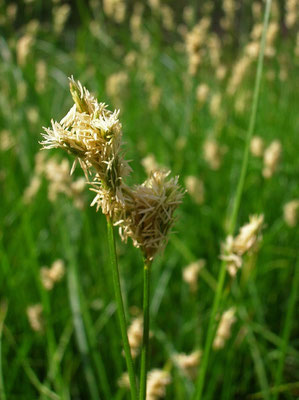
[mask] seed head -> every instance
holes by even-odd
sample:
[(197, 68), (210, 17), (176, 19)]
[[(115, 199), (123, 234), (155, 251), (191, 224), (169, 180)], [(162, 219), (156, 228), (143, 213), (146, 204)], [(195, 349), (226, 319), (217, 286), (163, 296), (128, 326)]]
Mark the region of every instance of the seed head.
[(264, 215), (254, 215), (249, 217), (249, 222), (242, 227), (241, 226), (239, 233), (235, 238), (230, 235), (227, 237), (225, 242), (222, 246), (222, 252), (220, 258), (227, 262), (227, 268), (230, 275), (234, 277), (243, 264), (242, 256), (246, 253), (254, 249), (256, 245), (261, 239), (261, 230), (263, 225), (264, 219)]
[(168, 235), (174, 222), (174, 212), (182, 200), (184, 192), (178, 183), (178, 177), (167, 179), (170, 172), (160, 171), (156, 171), (141, 185), (135, 186), (130, 193), (131, 198), (127, 205), (127, 216), (126, 221), (119, 221), (121, 237), (126, 241), (128, 237), (131, 237), (135, 246), (141, 248), (145, 256), (148, 260), (152, 260), (155, 254), (164, 248), (166, 244)]
[(163, 370), (157, 369), (153, 369), (148, 373), (147, 382), (147, 388), (146, 399), (149, 400), (157, 400), (160, 398), (165, 397), (166, 393), (166, 386), (170, 384), (171, 380), (169, 372)]
[(182, 353), (174, 355), (174, 360), (175, 362), (178, 366), (188, 378), (193, 379), (196, 377), (198, 366), (201, 358), (202, 352), (201, 353), (200, 349), (189, 354)]
[(232, 307), (226, 311), (222, 314), (221, 318), (217, 331), (213, 344), (213, 348), (216, 349), (220, 349), (224, 347), (225, 343), (229, 338), (231, 334), (231, 328), (235, 321), (236, 321), (235, 312), (235, 308)]

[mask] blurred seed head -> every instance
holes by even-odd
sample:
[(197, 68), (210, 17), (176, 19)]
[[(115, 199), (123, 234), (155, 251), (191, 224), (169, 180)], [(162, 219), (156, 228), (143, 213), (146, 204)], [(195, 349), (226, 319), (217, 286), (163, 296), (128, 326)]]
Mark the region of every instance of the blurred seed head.
[(224, 347), (226, 342), (230, 338), (231, 334), (231, 329), (236, 320), (235, 313), (235, 308), (233, 307), (224, 312), (221, 317), (216, 334), (213, 344), (213, 349), (218, 350)]
[(285, 204), (283, 208), (284, 219), (287, 225), (291, 227), (295, 227), (298, 223), (299, 215), (299, 199), (295, 199)]

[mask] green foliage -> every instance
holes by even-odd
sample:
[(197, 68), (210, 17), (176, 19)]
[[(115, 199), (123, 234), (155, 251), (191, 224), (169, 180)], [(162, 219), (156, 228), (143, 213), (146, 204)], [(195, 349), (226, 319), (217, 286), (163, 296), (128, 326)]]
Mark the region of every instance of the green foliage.
[[(173, 45), (182, 41), (177, 31), (167, 31), (158, 16), (146, 6), (142, 29), (151, 39), (146, 50), (131, 38), (128, 17), (121, 25), (109, 20), (99, 8), (76, 1), (62, 33), (53, 32), (52, 6), (38, 0), (18, 5), (16, 18), (1, 19), (0, 34), (0, 125), (0, 260), (0, 391), (0, 399), (65, 399), (108, 398), (111, 390), (115, 399), (128, 399), (126, 390), (118, 387), (117, 381), (126, 368), (117, 318), (109, 260), (105, 217), (89, 206), (94, 194), (86, 189), (83, 195), (85, 207), (78, 210), (72, 198), (60, 193), (55, 201), (49, 201), (49, 182), (42, 173), (40, 189), (29, 203), (24, 202), (24, 193), (35, 173), (35, 156), (39, 152), (42, 126), (49, 126), (51, 118), (59, 121), (72, 105), (67, 77), (73, 75), (102, 101), (121, 110), (120, 118), (123, 128), (127, 159), (131, 159), (134, 181), (141, 182), (147, 177), (140, 161), (150, 153), (154, 154), (158, 163), (171, 169), (173, 174), (179, 174), (181, 183), (191, 174), (204, 182), (204, 202), (199, 206), (188, 193), (179, 211), (175, 230), (164, 253), (153, 262), (151, 276), (151, 332), (150, 369), (163, 368), (171, 372), (172, 382), (167, 388), (167, 399), (191, 398), (195, 383), (184, 376), (171, 359), (175, 352), (189, 353), (204, 346), (220, 263), (220, 247), (226, 236), (228, 218), (239, 177), (251, 104), (256, 62), (252, 63), (234, 96), (227, 95), (228, 78), (217, 80), (214, 68), (205, 60), (196, 76), (189, 77), (186, 54)], [(237, 319), (225, 347), (210, 354), (203, 399), (227, 399), (263, 398), (263, 379), (272, 393), (279, 391), (281, 399), (295, 399), (299, 389), (298, 315), (287, 308), (296, 306), (296, 284), (298, 280), (298, 226), (289, 227), (283, 217), (283, 205), (299, 197), (298, 118), (299, 93), (295, 84), (298, 80), (298, 59), (295, 65), (293, 32), (282, 27), (275, 42), (275, 57), (265, 59), (255, 134), (262, 137), (267, 147), (276, 138), (282, 143), (282, 155), (278, 168), (269, 180), (262, 176), (263, 162), (262, 158), (250, 157), (237, 225), (243, 226), (251, 214), (264, 213), (265, 226), (257, 254), (249, 255), (233, 283), (228, 276), (225, 282), (221, 312), (235, 305)], [(143, 266), (141, 254), (130, 243), (126, 245), (117, 238), (117, 250), (127, 318), (132, 318), (131, 306), (142, 307), (142, 284)], [(244, 8), (239, 9), (238, 40), (228, 45), (223, 38), (221, 59), (230, 74), (237, 59), (242, 56), (253, 23), (248, 2), (244, 2)], [(40, 267), (49, 266), (58, 258), (65, 260), (66, 276), (49, 291), (45, 290), (40, 281)], [(183, 267), (200, 258), (206, 259), (206, 268), (201, 272), (196, 293), (192, 293), (182, 278)], [(219, 170), (212, 170), (204, 156), (204, 144), (207, 138), (214, 138), (225, 149)], [(17, 46), (33, 18), (39, 23), (26, 62), (19, 63)], [(43, 306), (44, 332), (34, 332), (29, 325), (26, 308), (38, 302)], [(107, 79), (112, 73), (127, 72), (128, 81), (118, 95), (107, 94)], [(70, 291), (74, 273), (79, 277), (79, 315), (75, 316)], [(196, 99), (196, 87), (205, 82), (212, 90), (207, 102), (200, 107)], [(221, 93), (221, 107), (215, 114), (210, 111), (211, 97), (217, 93)], [(84, 325), (84, 347), (74, 332), (75, 322)], [(139, 61), (130, 68), (125, 62), (127, 54), (135, 50)], [(150, 99), (154, 88), (161, 88), (161, 97), (155, 108)], [(46, 76), (40, 80), (36, 71), (41, 60), (46, 64)], [(174, 6), (176, 24), (181, 23), (180, 2)], [(66, 155), (52, 149), (48, 157), (60, 160)], [(245, 108), (237, 110), (236, 103), (245, 95)], [(219, 33), (219, 17), (216, 9), (214, 31)], [(148, 88), (146, 75), (152, 73), (154, 80)], [(8, 5), (1, 4), (1, 14), (6, 16)], [(83, 175), (77, 167), (73, 180)], [(127, 16), (132, 12), (134, 3), (129, 2)], [(277, 366), (282, 377), (278, 383)]]

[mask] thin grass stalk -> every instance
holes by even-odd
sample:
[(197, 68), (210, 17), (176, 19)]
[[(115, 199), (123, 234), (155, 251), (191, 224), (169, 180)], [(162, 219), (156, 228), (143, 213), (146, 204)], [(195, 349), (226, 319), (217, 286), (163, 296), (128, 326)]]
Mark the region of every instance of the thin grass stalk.
[[(26, 375), (31, 383), (35, 388), (41, 396), (48, 398), (46, 399), (57, 400), (61, 400), (61, 397), (59, 396), (48, 388), (45, 384), (46, 383), (41, 383), (33, 370), (26, 359), (22, 357), (20, 361), (20, 363), (23, 368)], [(7, 326), (4, 326), (4, 331), (5, 337), (7, 341), (10, 345), (16, 352), (17, 354), (18, 348), (17, 344), (11, 332)]]
[(149, 334), (150, 312), (150, 281), (151, 263), (145, 260), (143, 271), (143, 340), (141, 354), (140, 384), (139, 400), (146, 400), (147, 373), (148, 369), (149, 347)]
[(130, 382), (131, 400), (137, 400), (137, 393), (136, 378), (134, 366), (127, 334), (127, 327), (122, 295), (120, 283), (120, 279), (118, 266), (116, 254), (115, 241), (113, 226), (112, 222), (107, 215), (107, 225), (108, 241), (111, 267), (112, 271), (115, 296), (117, 306), (117, 310), (121, 331), (122, 338), (126, 361), (129, 377)]
[(85, 376), (90, 393), (91, 399), (96, 400), (100, 399), (99, 392), (97, 386), (96, 379), (92, 368), (91, 363), (89, 352), (89, 348), (83, 321), (82, 317), (82, 313), (79, 296), (79, 292), (77, 272), (74, 263), (71, 262), (68, 268), (67, 276), (68, 290), (69, 299), (72, 313), (74, 326), (79, 350), (81, 354)]
[[(272, 0), (267, 0), (264, 16), (263, 29), (260, 52), (259, 52), (256, 76), (253, 99), (249, 125), (247, 132), (244, 153), (241, 170), (232, 212), (230, 221), (228, 234), (234, 234), (236, 223), (241, 201), (248, 166), (250, 142), (253, 132), (255, 126), (257, 110), (261, 83), (266, 36), (270, 15), (271, 6)], [(195, 400), (201, 400), (203, 391), (208, 362), (211, 349), (216, 329), (216, 316), (218, 312), (225, 280), (226, 272), (226, 262), (222, 261), (218, 277), (218, 283), (214, 298), (212, 309), (209, 322), (206, 342), (204, 348), (202, 361), (200, 367), (195, 395)]]
[[(104, 398), (111, 399), (111, 392), (107, 376), (103, 359), (98, 349), (95, 351), (96, 343), (97, 345), (96, 335), (89, 311), (87, 307), (85, 298), (80, 283), (77, 270), (78, 264), (75, 256), (75, 249), (68, 232), (72, 230), (69, 225), (67, 231), (61, 227), (62, 240), (65, 253), (70, 265), (67, 276), (68, 283), (69, 297), (70, 304), (73, 317), (74, 328), (79, 350), (83, 361), (83, 365), (90, 392), (99, 397), (99, 387)], [(67, 203), (61, 202), (61, 209), (66, 209)], [(61, 219), (63, 216), (58, 213), (57, 217)]]
[[(287, 313), (283, 329), (281, 346), (280, 347), (280, 353), (281, 355), (279, 360), (278, 367), (276, 372), (275, 381), (274, 387), (278, 387), (281, 384), (283, 368), (289, 340), (292, 326), (293, 318), (295, 310), (296, 303), (299, 287), (299, 257), (295, 266), (294, 277), (290, 297), (288, 303), (287, 309)], [(277, 400), (280, 392), (276, 391), (273, 400)]]
[(0, 400), (6, 400), (6, 397), (4, 383), (3, 375), (2, 360), (2, 337), (4, 322), (6, 316), (7, 310), (7, 304), (6, 302), (2, 302), (4, 303), (0, 304)]
[(238, 313), (240, 317), (243, 321), (247, 331), (246, 337), (251, 353), (258, 380), (263, 393), (263, 398), (266, 400), (270, 400), (270, 391), (264, 362), (259, 349), (258, 343), (249, 322), (250, 318), (249, 317), (246, 307), (241, 304), (241, 291), (236, 281), (232, 285), (231, 291), (232, 290), (235, 296), (237, 303), (240, 303), (240, 306), (238, 308)]
[[(30, 223), (30, 215), (25, 212), (23, 216), (23, 222), (24, 236), (27, 243), (29, 254), (31, 258), (32, 265), (41, 300), (43, 312), (46, 320), (46, 326), (47, 352), (48, 364), (51, 369), (51, 363), (54, 356), (55, 351), (56, 347), (56, 341), (54, 329), (52, 322), (50, 301), (48, 292), (46, 290), (43, 286), (40, 277), (40, 269), (38, 261), (38, 256), (36, 246), (34, 239), (32, 235), (32, 231)], [(56, 376), (53, 381), (56, 391), (61, 392), (63, 384), (60, 368), (59, 366)], [(43, 382), (46, 386), (47, 381)]]

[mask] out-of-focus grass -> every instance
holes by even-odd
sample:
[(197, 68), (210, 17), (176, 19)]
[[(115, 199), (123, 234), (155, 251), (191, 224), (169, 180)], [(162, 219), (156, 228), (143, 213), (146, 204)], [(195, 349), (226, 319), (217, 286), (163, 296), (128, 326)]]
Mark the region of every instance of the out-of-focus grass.
[[(212, 67), (204, 66), (192, 81), (186, 73), (187, 65), (185, 54), (176, 51), (173, 44), (179, 38), (175, 32), (167, 33), (147, 6), (143, 29), (150, 34), (150, 46), (145, 53), (132, 41), (127, 22), (118, 26), (80, 1), (73, 5), (69, 20), (60, 34), (54, 34), (50, 6), (39, 2), (19, 4), (15, 22), (7, 18), (1, 25), (0, 49), (1, 61), (0, 122), (1, 126), (0, 181), (1, 205), (0, 209), (1, 299), (7, 306), (6, 317), (0, 330), (2, 378), (0, 387), (8, 399), (57, 398), (91, 398), (83, 371), (90, 370), (94, 377), (96, 390), (106, 399), (110, 389), (116, 399), (126, 398), (126, 391), (117, 387), (117, 380), (125, 369), (121, 340), (115, 312), (111, 273), (109, 269), (105, 223), (102, 215), (89, 206), (93, 195), (85, 190), (85, 207), (80, 211), (62, 194), (54, 204), (48, 200), (48, 182), (44, 178), (38, 193), (28, 205), (23, 202), (23, 195), (34, 173), (34, 158), (39, 149), (41, 126), (49, 126), (51, 117), (60, 121), (71, 104), (66, 77), (72, 74), (101, 100), (120, 108), (127, 154), (134, 172), (134, 182), (140, 182), (146, 177), (139, 161), (152, 152), (160, 164), (170, 168), (184, 180), (190, 174), (204, 180), (205, 202), (198, 206), (188, 194), (180, 208), (176, 231), (165, 251), (154, 263), (152, 271), (152, 309), (151, 368), (171, 368), (172, 383), (167, 389), (167, 399), (178, 399), (191, 397), (194, 386), (170, 360), (173, 352), (190, 352), (204, 343), (219, 266), (220, 243), (225, 239), (227, 218), (239, 175), (250, 108), (250, 97), (241, 113), (234, 110), (235, 99), (248, 91), (252, 93), (255, 62), (232, 99), (226, 92), (226, 80), (219, 82)], [(256, 125), (256, 134), (262, 136), (266, 145), (276, 138), (282, 143), (282, 158), (277, 171), (268, 181), (262, 177), (262, 160), (251, 156), (238, 222), (243, 225), (252, 213), (265, 213), (265, 225), (258, 255), (248, 258), (237, 279), (238, 290), (233, 291), (229, 278), (226, 283), (222, 311), (236, 304), (237, 318), (230, 338), (222, 350), (211, 352), (204, 399), (222, 399), (245, 398), (261, 390), (256, 365), (261, 366), (272, 392), (275, 388), (278, 364), (282, 370), (281, 398), (295, 399), (298, 394), (298, 317), (287, 312), (288, 305), (297, 303), (294, 291), (289, 301), (298, 255), (298, 226), (290, 229), (283, 219), (283, 207), (286, 202), (299, 197), (298, 181), (299, 171), (298, 150), (298, 68), (294, 64), (295, 38), (282, 29), (275, 43), (276, 57), (266, 59)], [(89, 357), (78, 344), (71, 323), (82, 315), (74, 315), (65, 278), (50, 291), (45, 291), (40, 283), (39, 270), (43, 265), (51, 265), (58, 257), (65, 261), (69, 283), (75, 267), (79, 278), (81, 306), (86, 308), (89, 321), (84, 321)], [(138, 251), (118, 240), (117, 245), (127, 312), (132, 304), (141, 308), (142, 261)], [(151, 108), (143, 77), (145, 73), (140, 66), (129, 68), (124, 64), (125, 55), (133, 48), (146, 63), (146, 69), (154, 74), (156, 87), (161, 88), (161, 100), (156, 108)], [(211, 133), (226, 149), (220, 169), (214, 172), (204, 159), (203, 143)], [(207, 261), (196, 295), (192, 295), (182, 277), (182, 267), (199, 258)], [(33, 18), (40, 22), (26, 62), (21, 66), (17, 59), (16, 44), (26, 31), (25, 27)], [(195, 99), (195, 88), (202, 82), (209, 84), (212, 93), (221, 93), (221, 108), (217, 116), (209, 112), (209, 101), (200, 108)], [(244, 26), (239, 28), (240, 37), (239, 50), (232, 46), (222, 55), (229, 71), (246, 42), (252, 21), (245, 6)], [(130, 80), (118, 98), (108, 98), (105, 81), (112, 72), (126, 71)], [(25, 312), (28, 305), (43, 303), (45, 333), (32, 332)], [(45, 60), (47, 72), (42, 93), (36, 90), (36, 65), (39, 60)], [(101, 361), (105, 368), (109, 389), (102, 385)], [(9, 131), (10, 145), (5, 145), (3, 130)], [(1, 4), (2, 17), (6, 15), (9, 4)], [(52, 151), (50, 157), (62, 157), (58, 152)], [(98, 22), (99, 34), (91, 23)], [(274, 74), (274, 80), (267, 79), (271, 70)], [(281, 80), (282, 70), (287, 72), (286, 78)]]

